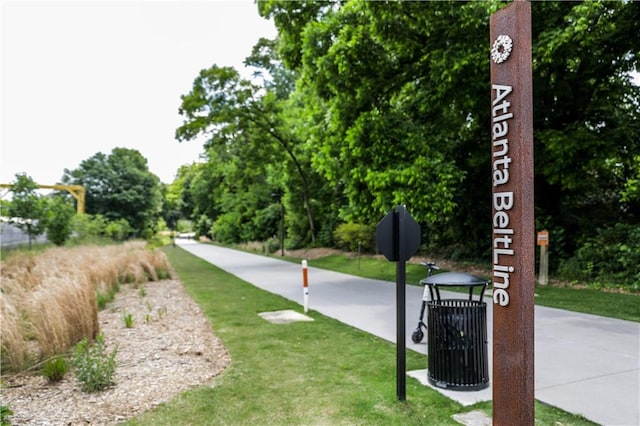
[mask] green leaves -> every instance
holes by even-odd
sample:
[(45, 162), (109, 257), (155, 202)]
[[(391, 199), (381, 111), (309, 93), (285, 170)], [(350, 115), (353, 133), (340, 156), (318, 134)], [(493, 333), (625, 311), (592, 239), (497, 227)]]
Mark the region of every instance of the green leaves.
[(32, 239), (43, 233), (45, 229), (46, 217), (46, 200), (41, 197), (36, 191), (38, 185), (34, 182), (32, 178), (24, 173), (19, 173), (15, 175), (15, 181), (11, 184), (12, 200), (7, 211), (12, 223), (26, 233), (29, 237), (29, 246), (31, 247)]
[[(245, 231), (250, 226), (274, 233), (273, 202), (266, 194), (282, 191), (289, 241), (297, 245), (311, 242), (321, 233), (329, 243), (339, 222), (375, 223), (395, 205), (405, 204), (429, 236), (429, 247), (454, 247), (456, 253), (476, 257), (486, 254), (489, 231), (490, 212), (489, 19), (505, 2), (322, 2), (265, 0), (257, 4), (262, 16), (273, 19), (279, 31), (277, 40), (260, 40), (246, 63), (260, 67), (253, 80), (242, 79), (236, 70), (214, 66), (199, 73), (189, 94), (183, 96), (180, 111), (186, 120), (176, 133), (180, 142), (205, 137), (209, 163), (188, 184), (195, 219), (205, 213), (216, 228), (235, 239), (261, 235)], [(640, 39), (628, 36), (640, 32), (640, 9), (632, 2), (533, 2), (534, 135), (536, 154), (536, 201), (539, 214), (550, 227), (565, 232), (567, 253), (574, 251), (581, 235), (597, 224), (638, 221), (637, 154), (640, 150), (640, 89), (630, 84), (629, 71), (636, 68)]]
[(59, 196), (51, 199), (48, 205), (46, 224), (47, 236), (50, 241), (59, 246), (64, 245), (71, 235), (72, 229), (72, 219), (75, 215), (75, 211), (72, 204), (68, 202), (65, 198)]
[(117, 348), (108, 354), (106, 347), (103, 334), (97, 334), (95, 342), (91, 342), (86, 338), (76, 344), (73, 354), (72, 362), (77, 378), (85, 392), (91, 393), (103, 390), (114, 384), (113, 379), (115, 373)]
[(161, 210), (161, 203), (160, 180), (148, 170), (147, 161), (137, 150), (124, 148), (114, 148), (108, 156), (100, 152), (81, 162), (79, 167), (73, 171), (65, 170), (64, 181), (85, 186), (87, 197), (87, 213), (104, 215), (108, 220), (113, 221), (124, 219), (130, 224), (135, 234), (145, 236), (152, 231)]
[(581, 235), (590, 233), (595, 227), (637, 222), (640, 205), (637, 200), (625, 196), (625, 189), (634, 179), (634, 153), (640, 152), (640, 89), (630, 83), (629, 71), (636, 68), (640, 44), (636, 38), (627, 36), (640, 32), (640, 9), (634, 3), (617, 1), (572, 3), (542, 2), (533, 4), (534, 60), (534, 120), (536, 151), (536, 203), (543, 213), (553, 217), (555, 224), (570, 231), (569, 246), (577, 243)]
[[(421, 220), (446, 222), (455, 205), (454, 194), (465, 174), (456, 163), (455, 147), (477, 138), (478, 127), (469, 124), (473, 116), (465, 109), (472, 99), (477, 105), (479, 97), (459, 89), (455, 80), (468, 77), (476, 56), (472, 54), (454, 62), (452, 68), (438, 62), (440, 57), (448, 58), (447, 52), (469, 52), (469, 47), (456, 48), (468, 39), (478, 44), (473, 33), (487, 26), (488, 15), (478, 15), (480, 7), (425, 3), (397, 3), (347, 2), (343, 7), (335, 9), (320, 22), (310, 22), (303, 32), (304, 47), (300, 81), (296, 89), (306, 97), (300, 116), (307, 120), (314, 146), (313, 165), (332, 185), (343, 186), (349, 203), (341, 208), (343, 219), (372, 223), (397, 203), (408, 203), (413, 215)], [(450, 32), (452, 17), (465, 17), (466, 33), (443, 39), (437, 29)], [(319, 101), (325, 104), (324, 111), (317, 107)], [(477, 91), (483, 85), (474, 85), (471, 90)]]

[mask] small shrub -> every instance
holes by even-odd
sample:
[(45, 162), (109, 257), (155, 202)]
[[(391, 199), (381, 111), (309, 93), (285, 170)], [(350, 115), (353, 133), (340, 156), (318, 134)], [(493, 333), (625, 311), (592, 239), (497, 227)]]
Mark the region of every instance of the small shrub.
[(363, 251), (370, 251), (374, 248), (375, 232), (375, 226), (353, 223), (346, 223), (338, 226), (334, 232), (334, 237), (337, 243), (341, 248), (345, 248), (353, 252), (357, 251), (359, 246)]
[(159, 309), (158, 310), (158, 315), (161, 320), (168, 311), (167, 307), (166, 306)]
[(138, 294), (140, 298), (142, 298), (146, 296), (147, 292), (146, 293), (146, 288), (144, 286), (140, 286), (138, 290)]
[(98, 309), (101, 310), (105, 308), (107, 303), (110, 301), (107, 293), (97, 293), (97, 299), (96, 297), (97, 305)]
[(108, 221), (100, 214), (95, 215), (85, 214), (75, 215), (72, 219), (72, 234), (74, 234), (77, 241), (96, 241), (105, 236), (105, 231)]
[(105, 350), (104, 336), (100, 334), (96, 338), (95, 343), (91, 344), (86, 338), (79, 342), (75, 347), (72, 363), (79, 381), (83, 390), (90, 393), (102, 390), (114, 384), (112, 378), (115, 372), (116, 364), (115, 358), (117, 350), (114, 349), (111, 353), (107, 354)]
[[(0, 426), (9, 426), (10, 424), (8, 417), (12, 415), (13, 415), (13, 411), (7, 406), (3, 404), (0, 404)], [(0, 391), (2, 387), (2, 384), (0, 381)]]
[(133, 328), (133, 317), (131, 313), (125, 313), (123, 316), (123, 318), (125, 325), (126, 328)]
[(171, 239), (165, 236), (155, 234), (150, 237), (146, 239), (147, 247), (150, 249), (155, 249), (163, 247), (171, 243)]
[(213, 223), (206, 215), (201, 215), (197, 221), (194, 228), (197, 237), (204, 236), (208, 237), (212, 237), (211, 230)]
[(3, 405), (0, 405), (0, 425), (3, 426), (9, 426), (10, 424), (8, 417), (12, 415), (13, 415), (13, 411), (7, 406)]
[(562, 278), (569, 280), (579, 280), (593, 283), (602, 287), (602, 283), (616, 287), (626, 287), (633, 291), (639, 291), (640, 273), (640, 225), (617, 224), (610, 227), (597, 230), (594, 236), (581, 244), (573, 257), (566, 260), (560, 265), (559, 272)]
[(210, 233), (214, 240), (223, 243), (231, 243), (242, 240), (241, 232), (242, 224), (242, 216), (236, 212), (229, 212), (218, 216), (218, 217), (210, 229)]
[(264, 242), (264, 250), (266, 254), (270, 254), (276, 252), (281, 249), (280, 248), (280, 242), (278, 238), (277, 237), (273, 237), (268, 239), (268, 240)]
[(119, 290), (119, 285), (111, 286), (106, 292), (97, 292), (96, 296), (96, 300), (99, 311), (100, 310), (104, 309), (108, 303), (113, 301), (116, 295)]
[(171, 278), (171, 274), (170, 270), (166, 268), (156, 267), (156, 271), (158, 279), (161, 280), (169, 279)]
[(60, 197), (55, 197), (49, 204), (46, 225), (47, 237), (50, 241), (59, 246), (64, 245), (71, 235), (72, 229), (72, 218), (74, 217), (75, 213), (73, 206), (64, 199)]
[(62, 356), (58, 356), (54, 358), (47, 360), (43, 366), (42, 372), (45, 377), (51, 382), (57, 382), (61, 381), (64, 377), (68, 370), (68, 363), (66, 359)]
[(108, 222), (105, 227), (104, 230), (105, 235), (113, 240), (118, 241), (124, 241), (130, 234), (132, 229), (130, 224), (126, 219), (122, 218), (114, 221)]
[(178, 218), (176, 228), (177, 226), (177, 231), (181, 233), (186, 233), (193, 232), (194, 228), (194, 225), (192, 221), (185, 219), (179, 219)]

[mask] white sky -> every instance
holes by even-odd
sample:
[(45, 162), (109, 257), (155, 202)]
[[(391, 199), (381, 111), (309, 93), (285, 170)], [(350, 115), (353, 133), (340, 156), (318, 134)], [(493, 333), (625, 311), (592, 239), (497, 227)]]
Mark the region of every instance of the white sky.
[(80, 0), (66, 1), (0, 0), (1, 46), (0, 66), (1, 86), (0, 126), (1, 130), (0, 166), (0, 183), (11, 183), (18, 172), (25, 172), (39, 184), (52, 184), (60, 181), (65, 168), (73, 170), (84, 160), (99, 152), (107, 154), (116, 146), (137, 149), (147, 159), (150, 170), (166, 183), (170, 183), (180, 165), (197, 161), (203, 147), (200, 141), (178, 143), (174, 138), (175, 129), (183, 123), (178, 111), (181, 95), (187, 93), (199, 71), (214, 64), (242, 69), (242, 62), (260, 37), (274, 38), (276, 34), (274, 24), (259, 17), (256, 5), (250, 0), (166, 1)]
[(0, 183), (12, 183), (17, 172), (25, 172), (39, 184), (52, 184), (60, 181), (65, 168), (73, 170), (84, 160), (99, 152), (107, 154), (115, 147), (137, 149), (148, 161), (149, 169), (167, 184), (172, 181), (179, 166), (197, 161), (202, 149), (201, 142), (177, 142), (174, 138), (175, 129), (181, 125), (183, 119), (179, 115), (180, 95), (188, 93), (199, 71), (214, 64), (242, 69), (242, 63), (260, 37), (275, 38), (276, 32), (274, 24), (259, 17), (256, 4), (249, 0), (205, 1), (60, 1), (1, 0), (1, 118)]

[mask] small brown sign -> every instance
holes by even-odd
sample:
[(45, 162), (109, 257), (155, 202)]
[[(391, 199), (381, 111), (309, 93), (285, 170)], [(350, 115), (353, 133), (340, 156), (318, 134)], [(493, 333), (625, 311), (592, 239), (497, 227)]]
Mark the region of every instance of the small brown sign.
[(545, 230), (537, 232), (537, 245), (540, 246), (548, 246), (549, 244), (549, 232)]

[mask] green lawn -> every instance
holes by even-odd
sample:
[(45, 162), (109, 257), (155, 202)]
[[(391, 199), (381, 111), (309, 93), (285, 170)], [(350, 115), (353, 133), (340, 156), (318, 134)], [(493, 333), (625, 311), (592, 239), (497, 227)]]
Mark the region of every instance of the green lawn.
[[(640, 322), (640, 295), (634, 294), (613, 293), (589, 289), (578, 289), (565, 287), (543, 286), (537, 286), (535, 303), (539, 305), (633, 321)], [(310, 261), (308, 265), (312, 266), (364, 277), (391, 281), (395, 281), (396, 268), (395, 263), (370, 257), (352, 258), (345, 255), (331, 255)], [(426, 277), (426, 268), (414, 263), (406, 263), (406, 270), (407, 284), (418, 284), (420, 280)], [(294, 261), (299, 259), (288, 259)]]
[[(399, 402), (396, 397), (395, 366), (395, 345), (312, 311), (308, 314), (316, 321), (275, 325), (264, 320), (256, 314), (265, 311), (288, 309), (300, 310), (300, 306), (279, 296), (261, 290), (177, 248), (166, 247), (166, 253), (189, 293), (201, 307), (230, 353), (232, 362), (228, 369), (209, 385), (187, 392), (128, 423), (132, 425), (299, 425), (457, 425), (451, 415), (478, 409), (491, 413), (491, 403), (465, 407), (420, 384), (412, 378), (407, 378), (407, 401)], [(543, 404), (536, 404), (536, 423), (542, 425), (587, 425), (593, 423)], [(426, 368), (426, 357), (408, 350), (406, 367), (410, 370)]]

